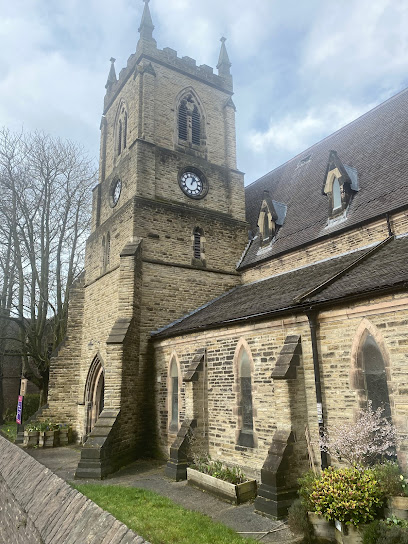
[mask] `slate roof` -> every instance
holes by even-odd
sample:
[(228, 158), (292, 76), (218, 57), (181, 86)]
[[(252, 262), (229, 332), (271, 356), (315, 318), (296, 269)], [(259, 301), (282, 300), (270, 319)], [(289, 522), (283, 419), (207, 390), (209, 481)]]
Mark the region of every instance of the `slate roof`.
[[(352, 227), (378, 216), (408, 205), (408, 88), (359, 118), (256, 181), (246, 188), (246, 215), (251, 228), (255, 232), (264, 190), (268, 190), (271, 198), (287, 205), (287, 212), (284, 224), (269, 249), (257, 255), (259, 248), (259, 238), (253, 241), (240, 264), (240, 269), (253, 265), (260, 261), (313, 242), (331, 233)], [(360, 190), (355, 194), (349, 207), (346, 220), (327, 227), (328, 215), (328, 197), (322, 194), (330, 150), (335, 150), (342, 163), (357, 170)], [(301, 161), (310, 155), (310, 160)]]
[[(391, 240), (388, 244), (363, 249), (269, 278), (249, 284), (241, 285), (184, 318), (153, 334), (155, 338), (179, 335), (198, 330), (209, 329), (247, 320), (267, 318), (275, 313), (296, 313), (303, 312), (306, 306), (344, 300), (347, 297), (371, 293), (386, 288), (408, 289), (408, 236)], [(301, 302), (296, 302), (297, 298), (311, 291), (357, 261), (357, 264), (327, 286), (319, 289)]]

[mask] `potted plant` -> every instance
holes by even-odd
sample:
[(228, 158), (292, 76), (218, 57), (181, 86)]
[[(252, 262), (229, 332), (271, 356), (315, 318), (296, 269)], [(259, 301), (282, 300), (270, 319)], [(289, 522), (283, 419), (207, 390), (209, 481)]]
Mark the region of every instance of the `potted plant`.
[(59, 431), (58, 425), (52, 423), (52, 422), (48, 421), (46, 422), (45, 423), (46, 427), (44, 435), (44, 447), (54, 447), (58, 445)]
[(39, 439), (38, 443), (39, 447), (44, 447), (45, 441), (45, 432), (47, 429), (47, 423), (45, 422), (40, 422), (37, 427), (39, 431)]
[(408, 520), (408, 482), (401, 473), (400, 469), (397, 463), (388, 461), (384, 463), (375, 465), (373, 468), (377, 479), (383, 491), (384, 496), (387, 498), (387, 507), (385, 511), (386, 516), (390, 518), (394, 517), (401, 520)]
[(34, 447), (38, 445), (39, 437), (39, 431), (38, 429), (39, 423), (35, 421), (26, 424), (24, 430), (24, 434), (23, 447)]
[(70, 428), (69, 424), (58, 424), (59, 432), (59, 444), (60, 446), (64, 446), (68, 445), (69, 441), (69, 436)]
[(313, 535), (318, 542), (332, 542), (335, 537), (335, 533), (334, 522), (328, 520), (320, 513), (316, 513), (314, 510), (314, 504), (310, 499), (310, 495), (312, 491), (315, 481), (321, 477), (320, 474), (316, 474), (310, 470), (303, 475), (298, 481), (299, 487), (298, 493), (302, 504), (306, 509), (309, 522), (312, 528)]
[(212, 461), (209, 455), (194, 458), (194, 466), (187, 468), (187, 478), (188, 484), (198, 487), (211, 493), (226, 501), (236, 504), (240, 504), (255, 497), (257, 492), (257, 484), (256, 480), (246, 478), (239, 467), (229, 467), (225, 465), (220, 461)]
[(382, 490), (378, 483), (373, 469), (360, 469), (356, 467), (337, 469), (330, 467), (323, 471), (320, 478), (316, 479), (312, 486), (309, 500), (314, 512), (323, 516), (327, 520), (335, 523), (335, 537), (337, 542), (351, 544), (362, 542), (360, 530), (362, 525), (374, 520), (383, 506), (385, 498)]

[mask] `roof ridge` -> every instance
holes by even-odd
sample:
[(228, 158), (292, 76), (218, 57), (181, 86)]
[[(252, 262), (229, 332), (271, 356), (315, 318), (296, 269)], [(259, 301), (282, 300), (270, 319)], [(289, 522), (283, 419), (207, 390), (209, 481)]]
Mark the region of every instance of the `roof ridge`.
[(300, 156), (305, 154), (323, 142), (328, 139), (349, 127), (383, 106), (392, 101), (396, 99), (401, 95), (408, 92), (408, 87), (403, 89), (396, 94), (390, 97), (385, 100), (359, 116), (348, 123), (347, 123), (332, 133), (324, 137), (313, 144), (309, 147), (295, 155), (283, 163), (265, 174), (261, 177), (255, 180), (245, 187), (245, 190), (249, 188), (259, 182), (266, 177), (282, 168)]
[(396, 238), (393, 234), (370, 249), (351, 263), (342, 269), (338, 272), (334, 274), (328, 279), (303, 294), (298, 296), (293, 299), (294, 302), (298, 304), (302, 302), (307, 298), (318, 293), (320, 291), (332, 284), (346, 273), (352, 269), (357, 266), (363, 261), (369, 258), (373, 254), (380, 250), (386, 245), (390, 242)]

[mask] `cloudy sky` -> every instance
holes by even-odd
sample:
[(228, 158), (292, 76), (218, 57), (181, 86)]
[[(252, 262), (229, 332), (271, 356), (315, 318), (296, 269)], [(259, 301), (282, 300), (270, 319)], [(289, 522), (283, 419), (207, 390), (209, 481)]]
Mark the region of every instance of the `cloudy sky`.
[[(247, 184), (407, 86), (408, 82), (408, 2), (404, 0), (231, 0), (151, 0), (150, 6), (155, 26), (154, 34), (159, 48), (172, 47), (181, 56), (187, 55), (196, 59), (198, 64), (217, 65), (221, 35), (226, 36), (234, 76), (239, 168), (245, 172)], [(128, 56), (135, 51), (143, 3), (139, 0), (0, 0), (0, 124), (15, 130), (39, 129), (82, 143), (97, 160), (99, 145), (99, 126), (110, 56), (115, 56), (117, 72), (126, 64)]]

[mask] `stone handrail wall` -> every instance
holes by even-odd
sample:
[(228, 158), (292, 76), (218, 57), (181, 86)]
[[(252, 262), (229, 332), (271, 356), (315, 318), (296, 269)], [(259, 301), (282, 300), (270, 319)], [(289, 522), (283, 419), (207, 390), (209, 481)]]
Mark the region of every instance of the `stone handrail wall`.
[(0, 436), (0, 542), (8, 542), (15, 544), (148, 544), (146, 541), (80, 493), (72, 488), (64, 481), (12, 443)]

